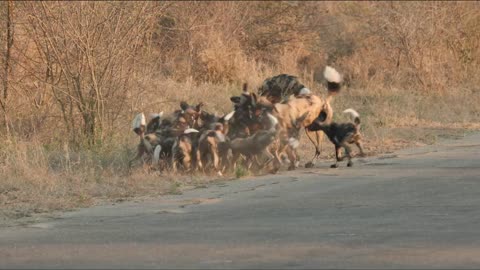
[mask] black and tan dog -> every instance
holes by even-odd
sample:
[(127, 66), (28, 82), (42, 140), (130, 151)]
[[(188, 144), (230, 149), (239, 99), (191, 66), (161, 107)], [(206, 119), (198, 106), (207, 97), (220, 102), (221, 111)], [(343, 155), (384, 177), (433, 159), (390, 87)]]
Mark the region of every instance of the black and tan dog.
[(196, 123), (195, 129), (199, 130), (200, 134), (198, 142), (198, 151), (197, 155), (199, 158), (198, 162), (199, 166), (198, 170), (203, 168), (204, 172), (214, 170), (219, 175), (221, 175), (227, 161), (228, 150), (225, 145), (226, 141), (225, 131), (228, 131), (228, 125), (225, 124), (225, 116), (220, 117), (216, 114), (209, 113), (205, 111), (201, 111)]
[(267, 114), (266, 118), (269, 123), (267, 129), (263, 129), (259, 130), (252, 135), (245, 138), (238, 137), (232, 140), (227, 142), (228, 147), (231, 149), (232, 153), (231, 167), (235, 168), (236, 161), (237, 161), (241, 154), (246, 158), (247, 164), (247, 169), (250, 169), (253, 161), (256, 157), (258, 155), (264, 154), (268, 157), (268, 161), (263, 164), (257, 164), (262, 167), (271, 161), (273, 161), (274, 157), (267, 149), (270, 144), (274, 142), (278, 134), (278, 119), (271, 114)]
[(348, 161), (347, 166), (350, 167), (354, 164), (351, 160), (351, 147), (347, 144), (355, 144), (359, 149), (361, 157), (365, 155), (363, 149), (361, 142), (360, 125), (360, 119), (359, 115), (354, 109), (348, 109), (343, 112), (346, 113), (350, 113), (353, 119), (353, 123), (337, 123), (333, 122), (329, 124), (323, 122), (321, 118), (317, 120), (306, 128), (310, 131), (315, 131), (322, 130), (326, 134), (329, 139), (335, 146), (336, 160), (335, 164), (331, 165), (331, 168), (338, 168), (338, 162), (344, 160), (340, 155), (340, 151), (343, 146), (345, 150)]

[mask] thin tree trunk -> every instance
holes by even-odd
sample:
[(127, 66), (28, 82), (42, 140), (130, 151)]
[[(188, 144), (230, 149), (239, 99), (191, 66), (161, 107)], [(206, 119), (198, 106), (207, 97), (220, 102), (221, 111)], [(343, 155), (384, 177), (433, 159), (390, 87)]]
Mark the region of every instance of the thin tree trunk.
[(13, 45), (13, 22), (12, 18), (13, 10), (13, 2), (10, 0), (7, 6), (7, 23), (6, 21), (7, 34), (6, 39), (7, 37), (5, 56), (4, 74), (3, 89), (4, 87), (3, 96), (3, 101), (0, 102), (0, 104), (4, 113), (4, 118), (7, 136), (11, 135), (10, 134), (10, 125), (8, 115), (8, 105), (7, 101), (9, 93), (9, 75), (10, 67), (11, 49)]

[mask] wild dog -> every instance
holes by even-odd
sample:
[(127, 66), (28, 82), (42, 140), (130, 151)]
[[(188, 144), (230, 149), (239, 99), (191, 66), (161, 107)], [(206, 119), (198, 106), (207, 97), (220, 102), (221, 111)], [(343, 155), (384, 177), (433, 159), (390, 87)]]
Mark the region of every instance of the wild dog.
[(291, 95), (297, 96), (311, 93), (311, 91), (307, 88), (300, 82), (296, 76), (285, 74), (281, 74), (273, 77), (267, 78), (259, 88), (257, 93), (261, 96), (265, 96), (270, 102), (275, 103), (283, 103), (287, 102)]
[(244, 138), (254, 133), (253, 127), (256, 123), (253, 113), (252, 109), (256, 104), (256, 94), (248, 92), (248, 87), (246, 83), (243, 86), (243, 93), (239, 96), (232, 96), (230, 99), (234, 105), (234, 111), (229, 114), (230, 115), (228, 123), (230, 129), (228, 133), (229, 138), (232, 139), (239, 137)]
[(151, 119), (148, 123), (146, 127), (146, 132), (147, 134), (156, 132), (160, 127), (162, 123), (164, 113), (163, 111), (157, 114), (158, 113), (155, 113), (150, 115), (150, 119)]
[(132, 130), (139, 136), (140, 140), (140, 141), (137, 147), (137, 152), (134, 158), (129, 161), (129, 167), (131, 167), (132, 163), (137, 160), (143, 157), (145, 153), (152, 154), (153, 152), (153, 148), (149, 140), (145, 138), (146, 122), (145, 115), (142, 113), (138, 113), (140, 114), (137, 114), (132, 122)]
[[(269, 125), (269, 119), (260, 117), (268, 110), (271, 114), (272, 107), (267, 108), (257, 103), (257, 94), (248, 92), (247, 84), (244, 84), (243, 89), (243, 93), (239, 96), (233, 96), (230, 98), (234, 105), (234, 110), (226, 116), (228, 119), (229, 132), (225, 132), (231, 140), (238, 137), (243, 138), (247, 137), (262, 129)], [(268, 119), (265, 123), (262, 119)]]
[(225, 145), (227, 139), (225, 135), (225, 131), (228, 131), (228, 125), (226, 125), (229, 116), (227, 115), (221, 117), (203, 110), (199, 114), (199, 115), (195, 124), (194, 128), (199, 131), (199, 136), (197, 154), (198, 158), (197, 169), (209, 170), (213, 167), (217, 174), (221, 175), (227, 161), (228, 150)]
[[(299, 144), (299, 130), (311, 124), (323, 114), (331, 114), (333, 111), (325, 111), (325, 108), (329, 108), (329, 105), (325, 103), (325, 101), (319, 97), (314, 95), (305, 95), (290, 99), (287, 103), (279, 103), (273, 104), (264, 97), (260, 97), (257, 103), (257, 111), (259, 107), (268, 108), (269, 111), (278, 118), (280, 126), (280, 140), (279, 149), (277, 149), (280, 153), (284, 152), (288, 155), (290, 162), (289, 170), (295, 169), (298, 165), (298, 156), (296, 153), (296, 149)], [(318, 149), (318, 142), (317, 144), (312, 139), (312, 141)], [(295, 137), (291, 135), (295, 133)]]
[[(297, 148), (299, 144), (299, 134), (305, 120), (309, 115), (308, 111), (298, 117), (292, 116), (296, 118), (288, 117), (284, 117), (276, 110), (271, 113), (263, 107), (262, 112), (258, 117), (260, 123), (265, 123), (265, 118), (274, 117), (277, 119), (278, 127), (278, 135), (275, 141), (268, 147), (268, 151), (273, 154), (275, 158), (274, 165), (274, 171), (278, 170), (281, 164), (280, 155), (284, 153), (289, 157), (290, 163), (289, 170), (296, 169), (298, 158), (296, 147)], [(263, 128), (269, 128), (264, 124)], [(290, 120), (290, 123), (285, 122)]]
[(145, 135), (145, 139), (149, 140), (153, 148), (153, 164), (157, 165), (161, 159), (167, 161), (167, 165), (173, 165), (168, 163), (170, 162), (172, 155), (172, 149), (177, 137), (190, 127), (195, 124), (203, 104), (201, 101), (196, 107), (191, 106), (183, 100), (180, 104), (180, 109), (173, 112), (173, 114), (169, 116), (163, 117), (163, 111), (159, 114), (153, 114), (151, 119), (147, 126), (147, 135)]
[[(274, 110), (278, 112), (278, 117), (284, 125), (284, 129), (290, 130), (292, 121), (308, 111), (310, 115), (304, 119), (302, 126), (305, 127), (312, 123), (317, 119), (322, 119), (323, 122), (330, 123), (333, 117), (333, 111), (331, 105), (334, 96), (340, 91), (341, 87), (342, 77), (336, 70), (331, 67), (327, 66), (324, 71), (324, 76), (327, 82), (328, 96), (324, 99), (312, 94), (310, 90), (300, 83), (296, 77), (283, 74), (267, 79), (259, 90), (260, 98), (256, 103), (266, 105), (268, 108), (268, 103), (273, 104)], [(304, 166), (308, 167), (313, 167), (320, 154), (323, 137), (323, 133), (305, 129), (307, 136), (315, 147), (315, 153), (311, 161)], [(293, 94), (294, 98), (288, 98), (292, 96)]]
[(333, 122), (329, 124), (320, 121), (316, 121), (306, 128), (311, 131), (315, 131), (322, 130), (326, 134), (329, 139), (335, 146), (336, 159), (335, 164), (331, 165), (331, 168), (338, 168), (338, 162), (344, 160), (340, 155), (340, 151), (343, 146), (345, 150), (348, 161), (347, 166), (349, 167), (353, 166), (351, 154), (351, 149), (347, 144), (355, 144), (359, 149), (361, 157), (365, 155), (363, 149), (361, 142), (360, 125), (360, 117), (358, 113), (353, 109), (347, 109), (342, 113), (349, 113), (353, 119), (353, 123), (337, 123)]
[(159, 114), (152, 114), (151, 119), (146, 126), (146, 132), (140, 135), (141, 139), (138, 146), (137, 155), (132, 162), (145, 154), (147, 154), (153, 165), (157, 165), (162, 157), (168, 159), (171, 155), (171, 149), (176, 137), (183, 132), (183, 129), (178, 129), (173, 126), (173, 121), (170, 116), (163, 118), (163, 111)]
[(154, 132), (145, 136), (151, 140), (155, 139), (153, 158), (153, 164), (157, 165), (161, 160), (165, 161), (168, 166), (172, 165), (170, 163), (172, 155), (172, 149), (175, 142), (176, 138), (184, 132), (184, 129), (182, 128), (175, 127), (172, 120), (168, 118), (161, 120), (159, 126)]
[(197, 146), (196, 142), (198, 141), (197, 136), (199, 131), (194, 129), (190, 128), (185, 130), (183, 134), (179, 135), (176, 139), (172, 147), (172, 166), (173, 172), (177, 172), (179, 166), (186, 172), (190, 172), (196, 165), (196, 161), (198, 160), (197, 153)]
[(185, 129), (194, 127), (197, 120), (200, 114), (202, 108), (204, 104), (205, 103), (201, 102), (195, 106), (190, 106), (187, 102), (183, 101), (181, 102), (180, 103), (180, 109), (173, 112), (174, 126), (177, 128)]
[(222, 175), (222, 172), (227, 162), (228, 148), (227, 138), (223, 132), (223, 123), (215, 123), (214, 127), (213, 129), (204, 131), (200, 136), (198, 144), (199, 167), (205, 170), (209, 170), (212, 166), (215, 171), (216, 171), (218, 175)]
[(265, 162), (267, 163), (274, 158), (271, 153), (266, 150), (269, 145), (274, 141), (277, 131), (275, 130), (261, 130), (250, 136), (246, 138), (235, 138), (227, 144), (232, 151), (231, 167), (234, 168), (236, 167), (236, 162), (241, 155), (245, 156), (247, 163), (247, 169), (251, 168), (253, 160), (255, 156), (261, 154), (265, 154), (269, 157), (269, 161)]
[[(140, 137), (140, 141), (137, 147), (137, 155), (129, 162), (130, 167), (133, 162), (146, 155), (147, 155), (147, 160), (152, 161), (152, 165), (157, 165), (161, 159), (170, 160), (172, 147), (175, 141), (176, 137), (183, 133), (189, 126), (187, 122), (188, 116), (188, 112), (181, 110), (177, 110), (172, 115), (164, 116), (163, 112), (156, 114), (151, 114), (148, 124), (145, 124), (145, 116), (142, 112), (136, 116), (132, 123), (132, 129)], [(191, 113), (191, 108), (187, 107), (186, 110)], [(186, 105), (181, 103), (181, 107)]]
[[(341, 75), (333, 68), (327, 65), (323, 73), (325, 80), (326, 78), (328, 94), (325, 100), (325, 104), (319, 119), (321, 121), (324, 123), (331, 123), (333, 116), (333, 110), (331, 106), (331, 102), (333, 101), (333, 97), (340, 92), (342, 84), (343, 79)], [(315, 148), (315, 153), (311, 161), (305, 164), (305, 167), (308, 168), (314, 167), (316, 161), (319, 157), (321, 152), (321, 146), (323, 139), (323, 133), (315, 131), (316, 132), (309, 131), (305, 128), (306, 134), (310, 141), (314, 144)], [(313, 137), (315, 137), (315, 142), (313, 138)]]
[[(332, 108), (325, 104), (324, 100), (317, 96), (313, 95), (300, 95), (296, 98), (292, 98), (286, 103), (272, 103), (267, 97), (263, 96), (257, 97), (255, 93), (248, 93), (244, 87), (244, 92), (242, 95), (249, 98), (235, 97), (230, 98), (235, 104), (235, 108), (232, 119), (228, 124), (234, 127), (242, 127), (237, 129), (231, 128), (234, 134), (228, 133), (231, 139), (238, 137), (245, 137), (258, 131), (264, 129), (264, 123), (262, 123), (262, 116), (267, 112), (277, 117), (280, 124), (280, 138), (281, 142), (274, 143), (271, 148), (271, 152), (275, 153), (276, 160), (275, 167), (281, 162), (278, 157), (280, 152), (286, 152), (290, 159), (290, 164), (289, 169), (294, 169), (297, 165), (297, 159), (298, 155), (294, 154), (296, 150), (289, 147), (298, 145), (298, 137), (296, 144), (292, 138), (288, 147), (289, 141), (288, 133), (298, 129), (296, 123), (297, 120), (301, 118), (301, 127), (311, 124), (320, 114), (324, 108)], [(245, 130), (243, 134), (239, 135), (239, 133)], [(324, 113), (332, 113), (330, 110)]]
[(268, 146), (273, 142), (274, 142), (278, 133), (278, 119), (272, 115), (268, 113), (267, 117), (270, 123), (267, 129), (263, 129), (258, 131), (254, 134), (249, 136), (246, 138), (240, 138), (238, 137), (232, 140), (227, 143), (228, 147), (231, 149), (232, 153), (231, 167), (235, 169), (236, 163), (241, 154), (246, 157), (247, 163), (247, 167), (249, 170), (252, 165), (253, 160), (257, 155), (264, 154), (268, 157), (268, 161), (265, 164), (271, 161), (275, 158), (267, 149)]

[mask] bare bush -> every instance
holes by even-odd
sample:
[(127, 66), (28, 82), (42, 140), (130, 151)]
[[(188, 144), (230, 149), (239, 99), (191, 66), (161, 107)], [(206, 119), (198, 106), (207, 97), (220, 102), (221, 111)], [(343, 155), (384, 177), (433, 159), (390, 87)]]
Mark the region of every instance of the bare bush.
[[(326, 64), (332, 65), (344, 75), (346, 86), (333, 105), (335, 111), (353, 107), (361, 113), (366, 139), (366, 152), (385, 152), (402, 146), (434, 141), (441, 127), (448, 124), (454, 130), (477, 129), (480, 115), (479, 101), (480, 21), (479, 2), (304, 2), (298, 1), (256, 2), (167, 2), (22, 2), (0, 1), (0, 123), (0, 179), (0, 197), (10, 196), (10, 202), (37, 196), (44, 198), (54, 191), (74, 199), (96, 197), (95, 189), (112, 185), (119, 188), (106, 189), (101, 196), (115, 196), (140, 189), (141, 183), (132, 184), (133, 178), (145, 180), (151, 176), (140, 168), (135, 177), (127, 176), (126, 165), (138, 139), (129, 129), (131, 116), (141, 111), (149, 112), (172, 111), (183, 100), (193, 103), (204, 101), (208, 112), (225, 112), (231, 110), (230, 96), (239, 93), (245, 81), (253, 91), (268, 77), (284, 73), (298, 76), (300, 80), (317, 94), (324, 95), (322, 71)], [(419, 126), (435, 128), (435, 132), (417, 128)], [(26, 192), (27, 187), (38, 188), (39, 192)], [(303, 153), (309, 153), (306, 144), (301, 146)], [(151, 182), (158, 180), (158, 175), (153, 175)]]

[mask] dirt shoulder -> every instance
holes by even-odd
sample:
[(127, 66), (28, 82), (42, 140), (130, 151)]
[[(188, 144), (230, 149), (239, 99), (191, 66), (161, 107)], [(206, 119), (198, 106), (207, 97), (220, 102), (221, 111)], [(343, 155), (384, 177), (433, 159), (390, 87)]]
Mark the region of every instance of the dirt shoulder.
[[(180, 194), (189, 189), (208, 187), (209, 184), (237, 179), (234, 175), (228, 175), (220, 178), (216, 176), (194, 175), (175, 176), (171, 175), (161, 175), (143, 168), (138, 168), (127, 175), (121, 176), (110, 176), (106, 175), (93, 180), (73, 175), (45, 175), (48, 179), (41, 179), (42, 175), (40, 173), (38, 181), (24, 180), (14, 176), (10, 179), (6, 179), (0, 187), (0, 227), (5, 227), (35, 223), (47, 219), (54, 218), (64, 211), (72, 211), (79, 208), (90, 207), (96, 205), (121, 203), (127, 201), (141, 201), (153, 199), (169, 194)], [(473, 126), (469, 128), (453, 127), (449, 128), (435, 127), (403, 127), (391, 129), (392, 137), (381, 142), (365, 139), (365, 147), (368, 157), (379, 157), (391, 154), (397, 150), (434, 144), (444, 140), (460, 139), (469, 133), (478, 132), (478, 126)], [(305, 137), (299, 150), (302, 160), (302, 165), (312, 156), (312, 149)], [(321, 161), (329, 162), (333, 157), (333, 149), (330, 149), (331, 145), (324, 141)], [(316, 168), (320, 168), (325, 164), (318, 164)]]

